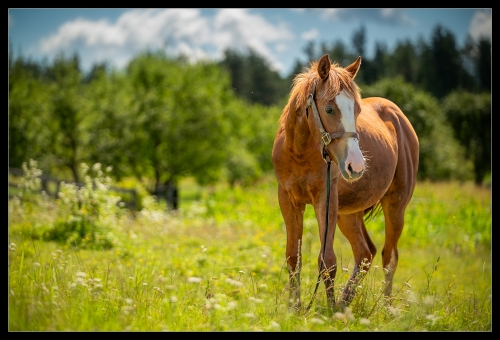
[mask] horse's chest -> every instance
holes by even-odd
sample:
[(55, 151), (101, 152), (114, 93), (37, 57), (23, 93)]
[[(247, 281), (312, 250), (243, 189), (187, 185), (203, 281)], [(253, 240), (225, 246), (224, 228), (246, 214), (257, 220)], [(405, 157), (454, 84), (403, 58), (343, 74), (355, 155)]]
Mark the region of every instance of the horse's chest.
[(322, 189), (325, 184), (325, 178), (324, 174), (310, 172), (312, 173), (290, 174), (282, 183), (283, 187), (294, 202), (304, 204), (311, 204), (316, 196), (321, 193)]

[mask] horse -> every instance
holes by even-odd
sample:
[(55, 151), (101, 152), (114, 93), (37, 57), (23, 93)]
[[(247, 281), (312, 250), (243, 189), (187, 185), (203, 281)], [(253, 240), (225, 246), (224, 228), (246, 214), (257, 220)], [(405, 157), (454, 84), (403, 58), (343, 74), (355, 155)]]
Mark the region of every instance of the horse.
[[(382, 252), (382, 260), (385, 277), (384, 297), (389, 298), (392, 294), (393, 279), (398, 263), (398, 251), (397, 244), (403, 230), (405, 210), (412, 196), (415, 187), (419, 158), (419, 143), (418, 138), (409, 120), (394, 102), (380, 97), (361, 98), (360, 89), (354, 81), (361, 64), (361, 57), (345, 68), (336, 63), (333, 64), (326, 53), (318, 61), (314, 61), (293, 79), (288, 101), (281, 113), (272, 151), (272, 161), (278, 185), (278, 200), (286, 231), (286, 260), (288, 272), (289, 307), (298, 310), (302, 307), (300, 289), (301, 251), (305, 205), (312, 205), (317, 220), (321, 245), (318, 261), (319, 274), (315, 289), (323, 278), (329, 310), (343, 310), (350, 305), (356, 294), (356, 288), (369, 269), (377, 250), (366, 229), (365, 222), (382, 211), (385, 219), (385, 240)], [(337, 260), (333, 247), (336, 224), (350, 243), (354, 258), (354, 268), (337, 302), (335, 298), (334, 284), (337, 268)]]

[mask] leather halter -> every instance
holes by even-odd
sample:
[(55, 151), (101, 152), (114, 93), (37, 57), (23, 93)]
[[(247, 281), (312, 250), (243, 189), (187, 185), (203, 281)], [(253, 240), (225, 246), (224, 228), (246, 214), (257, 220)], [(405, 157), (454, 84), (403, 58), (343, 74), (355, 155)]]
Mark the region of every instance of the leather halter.
[(333, 139), (342, 138), (348, 138), (350, 137), (359, 139), (358, 133), (354, 132), (345, 132), (343, 131), (331, 133), (326, 132), (320, 118), (314, 97), (316, 90), (316, 80), (313, 84), (312, 92), (308, 96), (306, 104), (306, 111), (309, 106), (312, 108), (317, 125), (321, 134), (321, 138), (323, 143), (323, 160), (327, 163), (326, 190), (326, 205), (325, 228), (322, 246), (322, 257), (318, 277), (313, 295), (309, 304), (305, 310), (309, 310), (313, 303), (321, 278), (323, 271), (323, 267), (326, 249), (326, 244), (325, 246), (329, 225), (330, 182), (330, 175), (331, 159), (327, 161), (328, 152), (326, 151), (326, 147)]
[(333, 139), (342, 138), (347, 138), (351, 137), (354, 138), (359, 139), (359, 134), (355, 132), (347, 132), (343, 131), (330, 133), (326, 132), (320, 118), (319, 113), (317, 107), (315, 103), (316, 81), (315, 81), (313, 85), (312, 91), (309, 95), (306, 102), (306, 111), (309, 106), (311, 107), (319, 129), (324, 146), (328, 145)]

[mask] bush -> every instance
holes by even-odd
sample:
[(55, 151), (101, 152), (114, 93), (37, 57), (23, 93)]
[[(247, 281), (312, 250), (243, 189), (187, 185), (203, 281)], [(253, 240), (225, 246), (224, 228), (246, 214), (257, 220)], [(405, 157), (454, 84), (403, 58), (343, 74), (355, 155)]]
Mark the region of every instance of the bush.
[[(21, 212), (36, 209), (42, 210), (40, 214), (41, 218), (33, 223), (33, 227), (30, 232), (32, 238), (66, 243), (83, 248), (98, 249), (111, 249), (119, 242), (114, 233), (125, 210), (119, 203), (121, 198), (110, 192), (111, 179), (101, 169), (101, 163), (95, 163), (91, 170), (84, 162), (81, 166), (85, 184), (81, 187), (76, 184), (62, 182), (59, 194), (59, 198), (55, 201), (50, 201), (46, 195), (39, 195), (41, 170), (37, 169), (37, 162), (30, 159), (29, 166), (23, 162), (24, 173), (19, 196), (14, 199), (10, 208)], [(49, 210), (54, 218), (43, 218)], [(110, 172), (112, 168), (108, 167), (105, 172)]]

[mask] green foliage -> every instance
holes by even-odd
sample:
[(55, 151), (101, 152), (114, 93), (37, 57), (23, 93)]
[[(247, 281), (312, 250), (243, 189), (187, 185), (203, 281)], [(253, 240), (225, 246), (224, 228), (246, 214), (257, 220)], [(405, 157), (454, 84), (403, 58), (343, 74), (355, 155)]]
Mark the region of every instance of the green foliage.
[(232, 102), (228, 108), (228, 115), (226, 118), (231, 120), (230, 123), (233, 128), (228, 143), (231, 149), (228, 157), (226, 161), (226, 176), (230, 183), (250, 184), (261, 177), (263, 173), (269, 173), (273, 171), (273, 167), (271, 159), (272, 148), (277, 127), (277, 123), (282, 109), (276, 105), (267, 107), (257, 104), (251, 105), (246, 102), (238, 100)]
[[(9, 103), (8, 116), (9, 124), (8, 128), (9, 150), (9, 166), (19, 168), (21, 168), (22, 164), (31, 158), (40, 160), (50, 147), (50, 139), (51, 135), (46, 125), (51, 109), (50, 95), (41, 80), (30, 72), (30, 68), (24, 65), (23, 59), (15, 61), (9, 72)], [(50, 167), (44, 166), (47, 171)]]
[(231, 75), (231, 87), (239, 98), (253, 104), (259, 104), (269, 106), (277, 104), (288, 92), (289, 82), (281, 78), (278, 72), (272, 69), (267, 60), (254, 51), (253, 49), (249, 48), (247, 53), (245, 54), (229, 49), (224, 50), (224, 58), (219, 64)]
[(127, 146), (133, 155), (130, 164), (134, 168), (136, 175), (155, 179), (155, 186), (172, 180), (176, 182), (183, 176), (192, 175), (202, 183), (211, 183), (218, 179), (222, 169), (221, 165), (227, 156), (227, 138), (230, 128), (228, 123), (226, 106), (232, 100), (228, 77), (219, 67), (211, 63), (184, 64), (170, 59), (161, 53), (148, 52), (138, 56), (129, 64), (127, 76), (131, 85), (130, 94), (134, 106), (131, 111), (131, 129), (134, 137)]
[[(81, 187), (68, 183), (61, 183), (58, 200), (52, 204), (45, 195), (40, 196), (36, 194), (39, 190), (41, 170), (37, 169), (37, 162), (31, 159), (29, 166), (24, 162), (23, 166), (24, 174), (21, 184), (22, 190), (20, 195), (15, 200), (17, 213), (25, 212), (41, 213), (39, 209), (48, 209), (55, 220), (48, 224), (43, 218), (32, 231), (29, 236), (35, 239), (52, 240), (68, 244), (77, 247), (96, 249), (110, 249), (119, 242), (115, 234), (116, 225), (124, 214), (123, 209), (119, 206), (120, 198), (109, 191), (111, 180), (101, 169), (101, 163), (94, 164), (91, 170), (93, 177), (89, 173), (89, 167), (85, 164), (81, 164), (82, 174), (85, 180), (85, 185)], [(105, 171), (110, 172), (112, 167), (108, 167)], [(28, 203), (26, 197), (32, 198)]]
[(118, 180), (133, 173), (130, 164), (136, 160), (137, 155), (134, 154), (129, 146), (134, 144), (134, 137), (135, 123), (132, 119), (130, 111), (134, 105), (129, 89), (130, 85), (126, 77), (118, 72), (112, 70), (108, 72), (103, 68), (96, 67), (93, 71), (92, 76), (83, 86), (83, 96), (85, 100), (86, 117), (84, 129), (88, 136), (88, 140), (93, 142), (88, 145), (89, 163), (116, 164), (113, 174)]
[(362, 87), (363, 97), (377, 96), (386, 98), (397, 104), (412, 124), (419, 139), (420, 147), (420, 156), (418, 174), (418, 179), (443, 180), (453, 179), (464, 180), (473, 179), (473, 168), (471, 162), (466, 159), (464, 150), (454, 137), (451, 127), (446, 124), (446, 117), (437, 100), (431, 96), (417, 89), (410, 84), (404, 82), (402, 77), (384, 79), (370, 86)]
[(474, 79), (466, 70), (463, 64), (463, 59), (459, 49), (457, 48), (455, 36), (449, 30), (445, 29), (442, 25), (438, 24), (433, 30), (430, 39), (430, 45), (422, 41), (420, 48), (421, 52), (418, 73), (419, 85), (434, 96), (439, 100), (455, 89), (462, 88), (469, 90), (473, 89)]
[(230, 185), (233, 187), (237, 184), (250, 185), (262, 176), (262, 171), (254, 155), (248, 151), (246, 147), (242, 146), (238, 147), (237, 143), (233, 143), (232, 145), (234, 149), (229, 153), (229, 156), (226, 162), (226, 177)]
[(481, 185), (487, 174), (491, 172), (491, 93), (487, 92), (479, 94), (475, 94), (463, 91), (454, 91), (444, 98), (442, 108), (452, 128), (455, 137), (465, 149), (466, 153), (466, 158), (473, 161), (474, 166), (475, 180), (476, 184)]
[(391, 73), (387, 75), (393, 77), (402, 76), (406, 83), (417, 84), (417, 74), (419, 65), (419, 61), (416, 47), (414, 45), (410, 40), (406, 40), (397, 43), (393, 53), (389, 57), (387, 63), (391, 66), (389, 69)]

